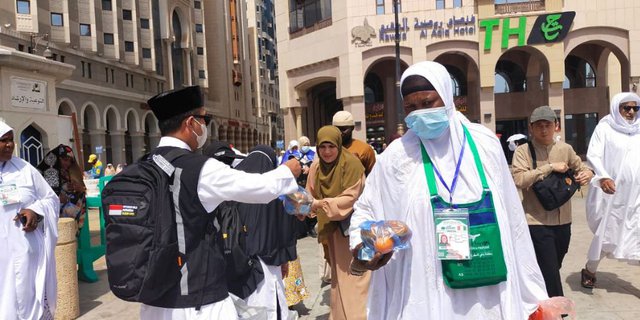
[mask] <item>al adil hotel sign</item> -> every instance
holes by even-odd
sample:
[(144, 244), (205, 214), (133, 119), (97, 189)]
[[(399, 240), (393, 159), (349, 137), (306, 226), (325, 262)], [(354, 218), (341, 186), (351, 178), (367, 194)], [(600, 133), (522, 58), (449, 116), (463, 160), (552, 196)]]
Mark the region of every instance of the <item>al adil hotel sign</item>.
[[(528, 36), (526, 43), (528, 45), (551, 43), (560, 42), (565, 38), (570, 29), (576, 14), (574, 11), (564, 12), (537, 16), (536, 20)], [(522, 16), (517, 18), (518, 22), (517, 26), (511, 27), (511, 18), (502, 18), (484, 19), (479, 21), (479, 29), (485, 31), (483, 47), (484, 51), (491, 51), (493, 37), (497, 30), (502, 26), (501, 35), (501, 49), (506, 49), (509, 45), (509, 38), (512, 36), (517, 36), (518, 42), (518, 46), (524, 46), (527, 30), (527, 16)]]

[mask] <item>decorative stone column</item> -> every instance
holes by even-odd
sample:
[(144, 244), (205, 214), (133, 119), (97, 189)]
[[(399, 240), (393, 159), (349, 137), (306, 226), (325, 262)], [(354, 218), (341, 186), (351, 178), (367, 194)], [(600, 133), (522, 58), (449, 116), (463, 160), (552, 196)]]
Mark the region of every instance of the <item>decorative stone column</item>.
[[(112, 165), (116, 166), (125, 162), (126, 161), (125, 152), (125, 146), (124, 131), (119, 131), (113, 130), (110, 134), (111, 138), (112, 160)], [(105, 165), (107, 163), (102, 163)]]
[(193, 81), (191, 61), (191, 49), (189, 48), (183, 48), (183, 54), (182, 54), (185, 64), (184, 62), (185, 68), (185, 82), (188, 86), (192, 86), (193, 85)]
[(145, 154), (144, 145), (144, 133), (140, 132), (130, 133), (131, 139), (132, 157), (134, 162), (138, 159), (139, 159)]
[(55, 315), (56, 320), (61, 320), (74, 319), (78, 317), (80, 312), (79, 307), (79, 297), (77, 271), (77, 261), (76, 252), (77, 248), (76, 235), (77, 228), (76, 221), (72, 218), (60, 218), (58, 222), (58, 241), (55, 250), (57, 285), (57, 307)]

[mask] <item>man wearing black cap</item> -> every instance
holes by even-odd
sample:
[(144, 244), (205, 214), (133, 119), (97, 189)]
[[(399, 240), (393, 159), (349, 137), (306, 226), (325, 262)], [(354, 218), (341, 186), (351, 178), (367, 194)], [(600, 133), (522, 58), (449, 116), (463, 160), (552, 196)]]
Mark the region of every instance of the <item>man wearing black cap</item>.
[[(183, 223), (176, 226), (180, 252), (185, 254), (185, 262), (181, 271), (180, 284), (169, 290), (167, 294), (150, 305), (144, 303), (141, 308), (141, 319), (237, 319), (237, 314), (234, 305), (228, 293), (224, 276), (224, 265), (222, 253), (217, 246), (205, 243), (206, 225), (210, 220), (208, 215), (223, 201), (232, 200), (248, 203), (268, 203), (280, 195), (296, 192), (297, 188), (296, 177), (301, 173), (301, 168), (297, 160), (292, 160), (272, 171), (262, 174), (251, 174), (235, 170), (220, 161), (194, 153), (190, 153), (175, 160), (171, 163), (176, 169), (175, 178), (180, 180), (179, 207)], [(150, 99), (148, 103), (158, 120), (162, 137), (157, 148), (151, 153), (163, 155), (176, 148), (186, 149), (192, 152), (202, 147), (208, 137), (207, 129), (212, 117), (206, 113), (202, 100), (202, 96), (199, 85), (162, 93)]]
[(208, 147), (204, 150), (203, 154), (206, 156), (211, 157), (228, 165), (228, 166), (235, 167), (240, 161), (246, 157), (237, 153), (232, 150), (230, 142), (217, 140), (211, 142)]

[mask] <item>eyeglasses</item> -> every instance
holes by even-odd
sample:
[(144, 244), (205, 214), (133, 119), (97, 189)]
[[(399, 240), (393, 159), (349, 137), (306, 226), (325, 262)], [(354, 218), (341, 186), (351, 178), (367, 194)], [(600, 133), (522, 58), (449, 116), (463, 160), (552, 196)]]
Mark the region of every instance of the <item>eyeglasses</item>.
[(195, 118), (203, 119), (205, 123), (206, 126), (208, 126), (212, 120), (213, 116), (210, 114), (206, 114), (204, 115), (193, 115), (194, 119)]
[(640, 106), (622, 106), (623, 110), (626, 112), (630, 112), (630, 110), (634, 110), (635, 113), (636, 111), (636, 113), (640, 110)]

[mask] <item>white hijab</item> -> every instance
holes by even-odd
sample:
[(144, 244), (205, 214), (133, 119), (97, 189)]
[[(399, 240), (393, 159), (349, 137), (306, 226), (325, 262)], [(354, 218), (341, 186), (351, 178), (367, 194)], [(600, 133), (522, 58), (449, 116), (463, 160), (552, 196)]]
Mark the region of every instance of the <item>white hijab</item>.
[(600, 122), (605, 122), (609, 124), (614, 130), (627, 134), (635, 134), (640, 132), (640, 120), (636, 113), (636, 119), (632, 124), (628, 123), (626, 119), (624, 119), (619, 110), (620, 104), (628, 102), (635, 101), (640, 107), (640, 98), (637, 94), (630, 92), (623, 92), (615, 95), (612, 99), (610, 105), (610, 114), (604, 117)]
[(289, 142), (288, 149), (288, 150), (292, 150), (294, 147), (298, 147), (298, 141), (296, 140), (292, 140)]
[[(401, 78), (401, 85), (407, 77), (414, 75), (422, 76), (430, 82), (444, 102), (449, 120), (449, 128), (440, 137), (431, 140), (421, 139), (422, 143), (436, 167), (449, 187), (451, 186), (463, 141), (463, 131), (462, 124), (470, 122), (465, 116), (456, 111), (453, 99), (453, 90), (450, 74), (443, 65), (432, 61), (423, 61), (410, 66), (403, 74)], [(466, 203), (478, 200), (481, 194), (482, 188), (475, 165), (474, 159), (468, 144), (466, 144), (457, 184), (453, 198), (454, 203)], [(436, 177), (439, 195), (448, 201), (449, 193)]]

